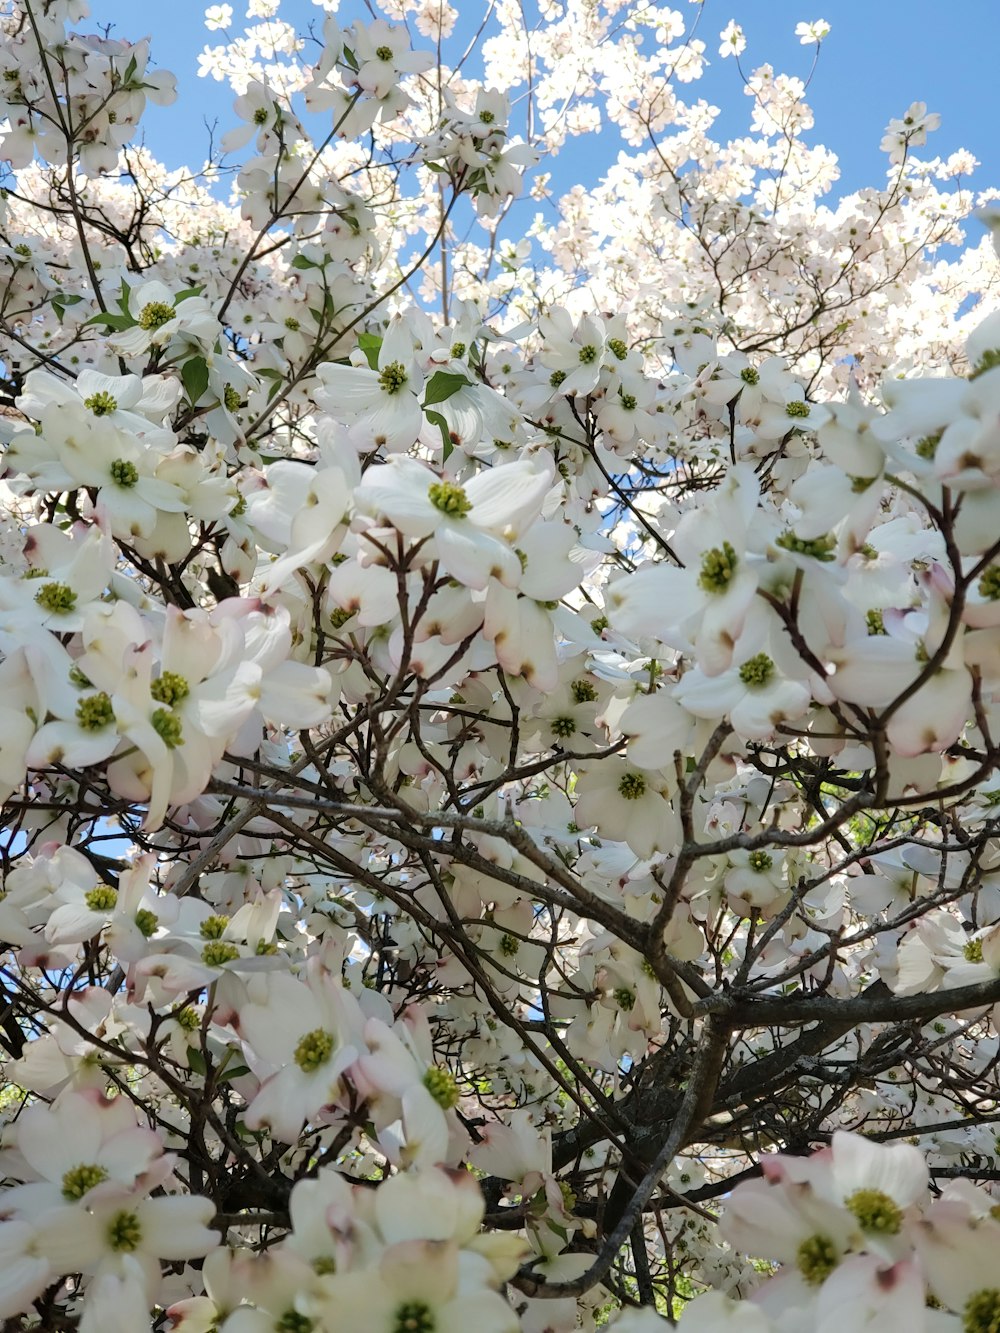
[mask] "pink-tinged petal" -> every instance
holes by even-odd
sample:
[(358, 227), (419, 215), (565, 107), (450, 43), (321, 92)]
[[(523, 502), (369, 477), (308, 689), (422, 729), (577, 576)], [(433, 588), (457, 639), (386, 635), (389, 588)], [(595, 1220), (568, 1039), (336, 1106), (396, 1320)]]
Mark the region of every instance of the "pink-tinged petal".
[(930, 1291), (950, 1309), (961, 1312), (972, 1294), (992, 1285), (1000, 1288), (1000, 1281), (990, 1278), (997, 1270), (997, 1256), (1000, 1251), (1000, 1224), (991, 1218), (981, 1219), (973, 1216), (964, 1202), (952, 1199), (935, 1201), (913, 1228), (913, 1240), (925, 1271)]
[(874, 1256), (858, 1255), (851, 1257), (834, 1271), (823, 1284), (817, 1299), (815, 1333), (910, 1333), (922, 1328), (926, 1301), (924, 1281), (915, 1263), (907, 1260), (887, 1266)]
[(944, 750), (957, 739), (971, 714), (972, 678), (966, 670), (951, 670), (941, 669), (893, 714), (887, 726), (887, 735), (890, 745), (898, 754), (909, 757), (930, 752), (935, 753)]

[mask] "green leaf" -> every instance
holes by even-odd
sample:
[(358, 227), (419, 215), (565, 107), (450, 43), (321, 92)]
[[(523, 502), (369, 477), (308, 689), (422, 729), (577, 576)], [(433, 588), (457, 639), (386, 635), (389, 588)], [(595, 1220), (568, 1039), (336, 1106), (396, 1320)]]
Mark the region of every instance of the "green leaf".
[(207, 1071), (207, 1067), (204, 1055), (200, 1049), (196, 1047), (188, 1047), (188, 1059), (189, 1067), (196, 1073), (204, 1077)]
[(441, 434), (443, 446), (443, 461), (447, 461), (453, 451), (454, 447), (448, 424), (442, 414), (432, 411), (426, 411), (425, 416), (430, 423), (438, 427)]
[(181, 376), (185, 391), (192, 406), (196, 404), (208, 387), (209, 377), (208, 367), (204, 358), (196, 357), (188, 360), (181, 368)]
[(80, 303), (82, 299), (80, 295), (58, 293), (52, 297), (51, 304), (61, 324), (67, 307)]
[(362, 333), (358, 335), (358, 346), (365, 355), (371, 369), (378, 369), (378, 359), (383, 340), (380, 334)]
[(291, 260), (290, 265), (293, 269), (302, 270), (314, 269), (321, 266), (316, 263), (308, 259), (304, 254), (298, 254)]
[(250, 1073), (249, 1068), (243, 1064), (238, 1064), (231, 1067), (227, 1067), (217, 1081), (221, 1083), (229, 1081)]
[(99, 312), (86, 321), (86, 325), (101, 324), (115, 330), (122, 330), (132, 327), (136, 323), (128, 314), (116, 315), (110, 312)]
[(178, 293), (175, 297), (175, 305), (186, 299), (195, 296), (200, 296), (204, 290), (204, 286), (196, 286), (184, 290)]
[(469, 387), (473, 383), (466, 376), (458, 372), (436, 371), (426, 385), (423, 403), (427, 407), (446, 401), (464, 387)]

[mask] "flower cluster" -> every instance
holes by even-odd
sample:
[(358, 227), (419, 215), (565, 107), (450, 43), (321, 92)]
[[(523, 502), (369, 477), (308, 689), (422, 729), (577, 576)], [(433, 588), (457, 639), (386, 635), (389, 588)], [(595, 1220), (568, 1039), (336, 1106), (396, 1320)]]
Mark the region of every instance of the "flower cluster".
[[(444, 0), (325, 1), (304, 33), (270, 0), (209, 6), (201, 71), (232, 86), (233, 114), (196, 169), (166, 169), (135, 134), (146, 101), (169, 103), (175, 80), (77, 0), (5, 0), (0, 13), (0, 825), (0, 1321), (13, 1330), (173, 1327), (183, 1332), (588, 1333), (598, 1327), (777, 1330), (886, 1327), (995, 1333), (1000, 1012), (1000, 324), (996, 251), (960, 243), (973, 205), (996, 231), (996, 207), (964, 186), (969, 157), (922, 158), (938, 118), (918, 102), (886, 130), (887, 183), (830, 201), (837, 159), (811, 142), (805, 79), (745, 61), (748, 39), (734, 20), (719, 35), (748, 96), (746, 138), (715, 142), (716, 110), (687, 92), (708, 62), (697, 14), (623, 0), (513, 5), (485, 5), (481, 26)], [(594, 150), (590, 180), (554, 198), (552, 160)], [(813, 60), (831, 28), (817, 18), (794, 29)]]

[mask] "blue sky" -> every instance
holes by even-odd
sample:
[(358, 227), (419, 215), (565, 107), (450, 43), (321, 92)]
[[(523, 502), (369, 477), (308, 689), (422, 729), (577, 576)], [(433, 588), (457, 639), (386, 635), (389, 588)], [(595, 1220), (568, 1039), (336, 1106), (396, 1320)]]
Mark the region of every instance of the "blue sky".
[[(750, 109), (734, 61), (718, 58), (718, 33), (731, 17), (742, 23), (750, 44), (742, 59), (746, 70), (768, 61), (779, 71), (806, 77), (813, 50), (800, 45), (793, 32), (797, 21), (825, 18), (833, 25), (807, 96), (817, 118), (807, 141), (827, 144), (841, 159), (840, 193), (884, 182), (887, 160), (878, 147), (885, 124), (918, 99), (942, 115), (942, 128), (931, 137), (926, 153), (944, 156), (964, 146), (983, 163), (973, 179), (980, 189), (1000, 188), (1000, 145), (991, 108), (997, 50), (1000, 46), (1000, 0), (956, 0), (950, 7), (922, 0), (705, 0), (698, 35), (706, 43), (711, 65), (702, 81), (679, 88), (682, 96), (704, 97), (722, 109), (716, 137), (746, 134)], [(208, 143), (203, 121), (218, 120), (220, 132), (234, 124), (228, 87), (197, 75), (197, 55), (205, 44), (216, 44), (222, 35), (205, 30), (201, 0), (137, 4), (135, 0), (91, 0), (92, 18), (87, 25), (113, 23), (121, 36), (152, 36), (154, 60), (179, 75), (179, 103), (166, 110), (150, 108), (143, 122), (150, 148), (169, 165), (196, 164)], [(584, 163), (566, 150), (555, 167), (556, 192), (579, 180), (589, 185), (601, 168), (590, 155)], [(322, 20), (322, 12), (307, 0), (284, 0), (280, 16), (302, 25)], [(342, 0), (338, 18), (343, 24), (365, 13), (361, 0)], [(482, 11), (481, 0), (453, 0), (470, 24)], [(687, 21), (695, 16), (698, 8), (684, 0), (671, 0)], [(608, 162), (621, 147), (616, 135), (608, 134)], [(231, 0), (238, 22), (246, 0)]]

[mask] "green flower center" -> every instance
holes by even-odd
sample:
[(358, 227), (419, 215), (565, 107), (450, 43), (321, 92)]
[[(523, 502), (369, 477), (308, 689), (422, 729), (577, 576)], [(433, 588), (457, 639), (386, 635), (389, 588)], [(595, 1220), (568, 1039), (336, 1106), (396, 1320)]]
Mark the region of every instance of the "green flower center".
[(606, 616), (602, 615), (597, 617), (590, 622), (590, 627), (594, 633), (600, 635), (609, 627), (610, 622)]
[(788, 417), (801, 419), (806, 418), (810, 415), (810, 408), (804, 401), (794, 401), (787, 404), (785, 408), (785, 413)]
[(407, 382), (408, 377), (402, 363), (395, 361), (388, 364), (379, 374), (378, 383), (386, 393), (392, 395), (399, 391)]
[(922, 438), (915, 444), (915, 452), (917, 456), (928, 461), (934, 458), (942, 436), (941, 431)]
[(76, 717), (81, 728), (88, 731), (97, 731), (114, 722), (115, 718), (111, 701), (108, 695), (104, 691), (78, 700), (76, 708)]
[(508, 933), (504, 933), (499, 942), (499, 946), (501, 954), (506, 957), (514, 957), (518, 952), (520, 947), (520, 943), (516, 937)]
[(383, 62), (390, 62), (394, 56), (391, 48), (385, 45), (380, 45), (375, 52), (376, 56)]
[(427, 1304), (421, 1301), (402, 1303), (395, 1312), (395, 1322), (392, 1333), (434, 1333), (436, 1326), (436, 1321), (430, 1308)]
[(138, 320), (138, 324), (143, 330), (152, 331), (162, 327), (174, 318), (174, 308), (163, 302), (150, 302), (145, 305), (141, 311)]
[(867, 628), (869, 636), (884, 636), (887, 632), (885, 628), (883, 613), (881, 609), (873, 608), (866, 611), (866, 618)]
[(490, 125), (495, 122), (495, 116), (493, 112), (487, 109), (480, 112), (479, 117), (480, 121), (484, 124)]
[(139, 480), (139, 471), (132, 462), (121, 459), (115, 459), (110, 466), (110, 475), (113, 482), (124, 488), (133, 488)]
[(839, 1257), (836, 1247), (829, 1237), (818, 1234), (803, 1241), (798, 1248), (796, 1257), (797, 1267), (809, 1285), (820, 1285), (836, 1268)]
[(751, 386), (756, 386), (759, 382), (760, 377), (758, 371), (752, 367), (746, 367), (740, 373), (740, 378), (744, 384)]
[(576, 724), (572, 717), (558, 717), (553, 719), (550, 725), (552, 733), (557, 737), (561, 739), (566, 739), (573, 735), (576, 730)]
[(151, 723), (154, 729), (169, 749), (176, 748), (183, 743), (181, 720), (172, 712), (162, 707), (154, 711), (151, 718)]
[(576, 703), (593, 702), (597, 700), (598, 696), (596, 687), (588, 680), (582, 678), (574, 680), (571, 684), (570, 689), (573, 698)]
[(773, 866), (773, 859), (767, 852), (761, 851), (754, 851), (749, 854), (748, 863), (751, 869), (758, 873), (763, 873), (769, 871)]
[(567, 372), (558, 368), (552, 372), (549, 378), (550, 387), (557, 388), (564, 382), (567, 377)]
[(136, 913), (134, 919), (136, 927), (145, 938), (150, 938), (155, 932), (158, 926), (158, 916), (152, 910), (141, 908)]
[(634, 992), (626, 987), (619, 987), (613, 991), (613, 998), (620, 1009), (625, 1012), (630, 1012), (634, 1007), (636, 999)]
[(242, 401), (239, 391), (232, 384), (227, 384), (224, 389), (223, 394), (223, 402), (226, 409), (231, 412), (236, 412), (241, 405)]
[(1000, 600), (1000, 564), (994, 563), (987, 567), (980, 579), (977, 586), (979, 594), (983, 597), (990, 600)]
[(964, 1307), (962, 1329), (964, 1333), (1000, 1333), (1000, 1289), (983, 1289), (970, 1296)]
[(229, 923), (229, 917), (222, 914), (215, 914), (208, 917), (199, 925), (199, 932), (202, 938), (210, 940), (216, 940), (221, 939)]
[(618, 792), (622, 798), (629, 801), (638, 800), (646, 793), (646, 781), (642, 773), (630, 772), (623, 775), (618, 785)]
[(191, 1006), (186, 1006), (175, 1014), (175, 1018), (179, 1026), (186, 1032), (192, 1032), (198, 1029), (200, 1025), (200, 1019), (196, 1011)]
[(84, 400), (84, 406), (90, 410), (95, 416), (101, 417), (112, 413), (117, 410), (117, 400), (109, 393), (105, 391), (98, 391)]
[(188, 681), (182, 676), (175, 672), (165, 671), (151, 683), (150, 690), (151, 695), (154, 700), (173, 708), (190, 694), (190, 687)]
[(114, 888), (106, 884), (102, 884), (95, 887), (84, 896), (84, 902), (88, 909), (95, 912), (105, 912), (113, 910), (117, 904), (118, 894)]
[(739, 677), (743, 683), (752, 688), (759, 688), (768, 684), (774, 674), (774, 664), (771, 658), (765, 653), (759, 653), (742, 665), (739, 670)]
[(433, 506), (441, 512), (453, 518), (461, 518), (471, 511), (472, 505), (462, 487), (455, 483), (446, 481), (432, 484), (429, 489), (428, 496)]
[(283, 321), (284, 327), (290, 331), (298, 331), (300, 328), (300, 322), (297, 318), (290, 316)]
[(259, 107), (254, 111), (252, 119), (254, 124), (258, 126), (264, 126), (268, 121), (269, 117), (269, 113), (267, 109), (263, 107)]
[(903, 1216), (902, 1211), (896, 1202), (888, 1195), (878, 1189), (862, 1189), (855, 1192), (845, 1200), (846, 1206), (858, 1221), (863, 1231), (887, 1235), (897, 1235), (902, 1226)]
[(115, 1215), (109, 1225), (106, 1233), (108, 1242), (113, 1251), (123, 1253), (133, 1253), (138, 1247), (142, 1238), (142, 1231), (140, 1222), (136, 1213), (123, 1211)]
[(461, 1095), (456, 1080), (448, 1070), (435, 1066), (430, 1066), (424, 1075), (423, 1084), (435, 1102), (445, 1110), (450, 1110), (458, 1104)]
[(598, 351), (594, 345), (588, 344), (580, 348), (579, 355), (579, 359), (582, 364), (591, 364), (597, 359)]
[(97, 1164), (82, 1164), (68, 1170), (62, 1177), (62, 1196), (68, 1201), (78, 1201), (89, 1191), (108, 1178), (108, 1171)]
[(967, 941), (963, 948), (963, 955), (966, 960), (972, 963), (981, 963), (985, 960), (983, 958), (982, 939), (978, 938)]
[(295, 1048), (294, 1057), (295, 1062), (305, 1073), (313, 1073), (329, 1061), (334, 1050), (335, 1040), (334, 1034), (324, 1029), (318, 1028), (303, 1035)]
[(275, 1333), (311, 1333), (315, 1326), (314, 1321), (308, 1317), (290, 1309), (279, 1318), (274, 1325)]
[(77, 601), (77, 594), (72, 588), (65, 584), (52, 582), (44, 585), (35, 595), (34, 601), (45, 611), (55, 614), (66, 614), (73, 610)]
[(620, 393), (620, 403), (623, 409), (629, 411), (635, 410), (637, 406), (637, 400), (635, 396), (629, 393)]
[(815, 539), (808, 539), (800, 538), (790, 531), (777, 536), (774, 543), (779, 547), (786, 550), (811, 557), (826, 562), (833, 560), (837, 540), (828, 534)]
[(703, 591), (714, 593), (722, 593), (727, 589), (735, 574), (737, 563), (735, 548), (728, 542), (723, 542), (722, 548), (711, 548), (703, 554), (698, 584)]
[(455, 359), (460, 359), (464, 356), (467, 349), (465, 342), (458, 341), (453, 344), (450, 350), (450, 355)]
[(202, 950), (202, 959), (208, 966), (220, 966), (239, 957), (239, 948), (231, 942), (219, 940), (210, 940)]
[(622, 361), (626, 359), (628, 354), (628, 348), (625, 342), (618, 338), (613, 338), (608, 340), (607, 347), (618, 360)]

